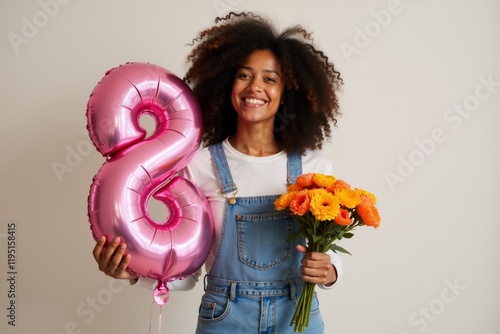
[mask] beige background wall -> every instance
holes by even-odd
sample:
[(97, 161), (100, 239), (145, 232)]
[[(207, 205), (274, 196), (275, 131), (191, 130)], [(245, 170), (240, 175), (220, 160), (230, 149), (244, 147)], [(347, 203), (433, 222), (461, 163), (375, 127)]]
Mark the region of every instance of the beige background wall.
[[(346, 81), (340, 101), (344, 115), (325, 150), (335, 165), (336, 175), (378, 194), (383, 222), (379, 230), (359, 229), (354, 238), (344, 244), (355, 256), (345, 256), (345, 281), (334, 291), (319, 291), (327, 333), (352, 334), (476, 333), (485, 334), (499, 333), (500, 290), (498, 194), (500, 162), (499, 137), (500, 112), (500, 2), (493, 0), (464, 1), (424, 0), (303, 1), (225, 0), (188, 1), (0, 0), (0, 145), (1, 149), (0, 232), (0, 333), (147, 333), (151, 321), (153, 333), (158, 331), (159, 308), (153, 306), (150, 291), (124, 286), (99, 273), (91, 255), (93, 244), (86, 215), (87, 194), (91, 180), (104, 160), (91, 146), (86, 131), (85, 106), (91, 91), (107, 70), (128, 61), (153, 62), (182, 76), (191, 38), (227, 10), (251, 10), (271, 16), (279, 26), (301, 23), (314, 31), (314, 38), (335, 63)], [(200, 285), (190, 292), (174, 293), (162, 312), (162, 333), (194, 333), (198, 301), (204, 288)], [(7, 266), (10, 227), (15, 227), (16, 244), (15, 275)], [(11, 301), (15, 301), (15, 327), (8, 325)], [(11, 275), (15, 277), (15, 298), (9, 296)]]

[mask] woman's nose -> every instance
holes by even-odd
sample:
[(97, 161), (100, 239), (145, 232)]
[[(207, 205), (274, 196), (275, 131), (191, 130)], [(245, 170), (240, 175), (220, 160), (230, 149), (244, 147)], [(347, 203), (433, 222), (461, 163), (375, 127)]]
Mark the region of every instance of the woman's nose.
[(262, 90), (262, 86), (260, 82), (258, 80), (254, 79), (250, 81), (248, 86), (247, 89), (248, 90), (252, 92), (261, 92)]

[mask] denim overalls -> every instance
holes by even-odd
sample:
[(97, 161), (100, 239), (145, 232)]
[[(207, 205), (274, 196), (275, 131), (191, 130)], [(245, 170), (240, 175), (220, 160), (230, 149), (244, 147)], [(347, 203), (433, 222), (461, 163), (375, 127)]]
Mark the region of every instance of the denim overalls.
[[(274, 202), (279, 195), (269, 196), (237, 197), (235, 203), (230, 205), (232, 195), (237, 189), (233, 181), (222, 145), (218, 144), (208, 147), (215, 167), (222, 192), (229, 197), (225, 210), (223, 226), (215, 260), (211, 269), (205, 279), (205, 294), (203, 295), (199, 311), (197, 334), (248, 334), (295, 333), (289, 324), (302, 290), (303, 282), (300, 276), (300, 269), (302, 254), (295, 249), (295, 245), (302, 241), (296, 240), (286, 243), (287, 236), (297, 228), (295, 221), (287, 211), (275, 211)], [(321, 334), (324, 330), (317, 299), (315, 297), (311, 310), (311, 317), (305, 333)], [(302, 173), (301, 155), (289, 153), (287, 163), (288, 183), (293, 183), (296, 177)]]

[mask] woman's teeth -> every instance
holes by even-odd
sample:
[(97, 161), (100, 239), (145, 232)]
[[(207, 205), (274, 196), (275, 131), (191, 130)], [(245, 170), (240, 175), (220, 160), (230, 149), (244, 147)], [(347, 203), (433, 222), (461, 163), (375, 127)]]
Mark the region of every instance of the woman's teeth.
[(253, 104), (257, 104), (261, 105), (265, 103), (263, 100), (252, 98), (246, 98), (245, 101), (246, 103)]

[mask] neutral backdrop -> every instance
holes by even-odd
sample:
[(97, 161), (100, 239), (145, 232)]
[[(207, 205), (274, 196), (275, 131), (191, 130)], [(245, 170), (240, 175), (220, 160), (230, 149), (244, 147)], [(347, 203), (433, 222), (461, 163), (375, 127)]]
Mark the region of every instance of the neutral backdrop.
[[(314, 32), (315, 41), (333, 61), (345, 80), (340, 100), (343, 116), (324, 150), (335, 166), (335, 175), (378, 195), (382, 223), (379, 229), (358, 228), (354, 238), (343, 243), (354, 255), (344, 256), (345, 278), (334, 291), (318, 291), (327, 333), (352, 334), (476, 333), (500, 334), (500, 292), (498, 195), (500, 162), (499, 138), (500, 110), (500, 3), (496, 0), (459, 1), (443, 0), (319, 0), (309, 1), (219, 0), (193, 1), (149, 0), (134, 1), (0, 0), (0, 139), (1, 154), (0, 227), (0, 333), (149, 333), (194, 333), (202, 283), (189, 292), (173, 292), (170, 300), (161, 310), (153, 304), (150, 290), (122, 285), (99, 272), (90, 252), (94, 244), (87, 219), (87, 199), (90, 182), (104, 160), (91, 146), (86, 130), (85, 108), (90, 93), (108, 69), (129, 61), (150, 62), (164, 67), (183, 77), (188, 44), (198, 31), (213, 24), (215, 17), (227, 12), (249, 10), (271, 17), (280, 28), (300, 23)], [(11, 274), (7, 266), (9, 226), (16, 228), (15, 297), (9, 296)], [(11, 302), (15, 302), (14, 326), (8, 324)]]

